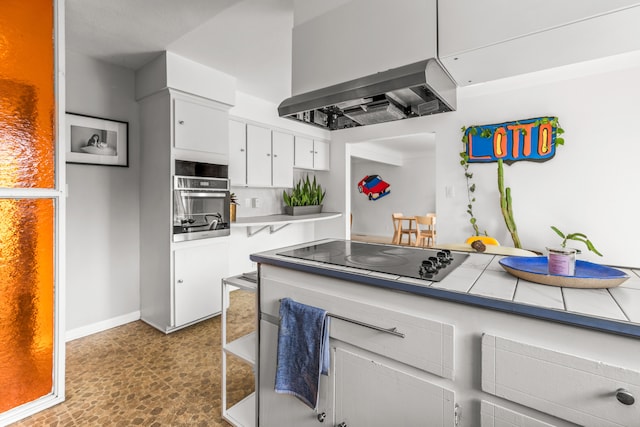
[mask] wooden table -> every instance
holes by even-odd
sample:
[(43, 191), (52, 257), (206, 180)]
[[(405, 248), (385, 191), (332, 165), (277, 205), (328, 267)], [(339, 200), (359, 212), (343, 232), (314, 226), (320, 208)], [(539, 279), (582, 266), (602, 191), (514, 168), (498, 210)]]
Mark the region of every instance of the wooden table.
[[(402, 238), (403, 230), (414, 230), (408, 233), (409, 243), (407, 244), (411, 245), (411, 235), (415, 234), (417, 240), (417, 227), (416, 220), (415, 216), (403, 216), (401, 217), (395, 217), (393, 220), (398, 222), (396, 231), (394, 232), (393, 241), (391, 241), (395, 244), (400, 245)], [(405, 221), (409, 222), (408, 223), (408, 229), (403, 226)]]

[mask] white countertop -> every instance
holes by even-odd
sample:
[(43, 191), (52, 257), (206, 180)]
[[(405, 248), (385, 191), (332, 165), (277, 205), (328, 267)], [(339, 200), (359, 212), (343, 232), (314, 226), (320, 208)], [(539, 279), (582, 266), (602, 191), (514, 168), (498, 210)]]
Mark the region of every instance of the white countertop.
[[(605, 289), (577, 289), (543, 285), (520, 279), (506, 272), (498, 262), (504, 256), (491, 254), (470, 253), (462, 265), (439, 282), (434, 282), (318, 262), (285, 257), (276, 254), (286, 248), (250, 255), (253, 261), (276, 265), (361, 283), (390, 288), (436, 298), (498, 310), (610, 332), (640, 337), (640, 269), (620, 269), (631, 277), (617, 287)], [(286, 249), (309, 246), (309, 242)]]

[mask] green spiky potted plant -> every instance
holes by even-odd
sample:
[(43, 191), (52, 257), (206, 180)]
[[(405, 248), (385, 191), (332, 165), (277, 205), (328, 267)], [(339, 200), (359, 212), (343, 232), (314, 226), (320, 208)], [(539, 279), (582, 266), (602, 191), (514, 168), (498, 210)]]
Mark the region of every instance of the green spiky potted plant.
[(548, 252), (548, 268), (549, 274), (568, 276), (573, 276), (575, 273), (575, 268), (576, 254), (580, 252), (577, 248), (567, 248), (566, 245), (568, 240), (583, 242), (587, 246), (588, 250), (601, 257), (602, 255), (584, 233), (564, 233), (554, 226), (550, 228), (563, 239), (559, 247), (551, 247), (547, 248)]
[(289, 215), (302, 215), (320, 213), (322, 209), (322, 205), (326, 192), (316, 181), (315, 175), (311, 183), (308, 175), (306, 178), (299, 180), (290, 193), (283, 191), (283, 200), (285, 204), (285, 213)]

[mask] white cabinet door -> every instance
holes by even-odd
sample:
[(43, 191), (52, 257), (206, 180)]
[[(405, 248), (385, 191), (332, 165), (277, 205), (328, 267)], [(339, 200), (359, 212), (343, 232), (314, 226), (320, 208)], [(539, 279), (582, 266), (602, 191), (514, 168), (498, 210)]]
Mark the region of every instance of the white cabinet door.
[(294, 136), (273, 130), (272, 149), (272, 185), (275, 187), (291, 187), (293, 183), (294, 142)]
[(314, 151), (313, 168), (317, 170), (330, 170), (330, 158), (329, 143), (325, 141), (314, 140), (314, 145), (313, 143)]
[(271, 153), (271, 130), (263, 127), (247, 124), (247, 185), (252, 186), (266, 187), (271, 186), (271, 170), (272, 166)]
[(333, 356), (335, 360), (334, 374), (335, 378), (335, 394), (334, 398), (335, 412), (334, 426), (343, 423), (350, 427), (422, 426), (426, 427), (455, 426), (455, 396), (454, 392), (398, 369), (399, 364), (391, 364), (336, 347)]
[(234, 120), (229, 120), (229, 170), (228, 168), (230, 184), (236, 186), (242, 186), (247, 184), (247, 167), (246, 124), (242, 122)]
[(553, 425), (492, 403), (484, 400), (481, 400), (481, 427), (553, 427)]
[(294, 166), (297, 168), (317, 170), (330, 170), (330, 158), (329, 143), (326, 141), (315, 140), (306, 137), (296, 136), (295, 139)]
[[(277, 357), (278, 326), (263, 320), (260, 323), (260, 364), (259, 373), (260, 377), (259, 402), (259, 418), (261, 427), (278, 427), (282, 426), (315, 427), (326, 425), (331, 426), (329, 410), (326, 406), (328, 389), (328, 377), (321, 375), (320, 396), (317, 413), (297, 398), (287, 394), (279, 394), (274, 391)], [(324, 424), (320, 424), (317, 417), (323, 413), (328, 414)]]
[(174, 146), (178, 149), (184, 149), (224, 155), (228, 155), (228, 112), (225, 108), (212, 101), (208, 102), (203, 100), (177, 97), (174, 100)]
[(208, 316), (221, 312), (221, 279), (227, 276), (228, 243), (224, 242), (207, 245), (176, 249), (174, 253), (174, 309), (175, 321), (173, 327), (178, 327)]
[(294, 166), (298, 168), (313, 169), (314, 145), (313, 139), (304, 137), (296, 136), (295, 141)]

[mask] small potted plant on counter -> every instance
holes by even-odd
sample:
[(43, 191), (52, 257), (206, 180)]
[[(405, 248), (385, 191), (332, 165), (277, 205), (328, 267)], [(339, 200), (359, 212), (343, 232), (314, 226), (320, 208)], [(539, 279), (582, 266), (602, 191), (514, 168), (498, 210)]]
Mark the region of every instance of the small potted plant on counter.
[(322, 203), (326, 193), (316, 181), (315, 175), (312, 183), (307, 175), (306, 179), (302, 179), (295, 185), (289, 194), (285, 189), (283, 192), (283, 200), (285, 204), (285, 213), (289, 215), (300, 215), (320, 213), (322, 209)]
[(587, 246), (588, 250), (602, 257), (602, 255), (584, 233), (570, 233), (566, 234), (561, 231), (555, 226), (551, 226), (551, 229), (563, 239), (559, 247), (555, 247), (547, 248), (548, 252), (548, 264), (549, 274), (571, 276), (575, 275), (575, 267), (576, 253), (580, 253), (578, 249), (566, 247), (567, 241), (572, 240), (582, 242)]

